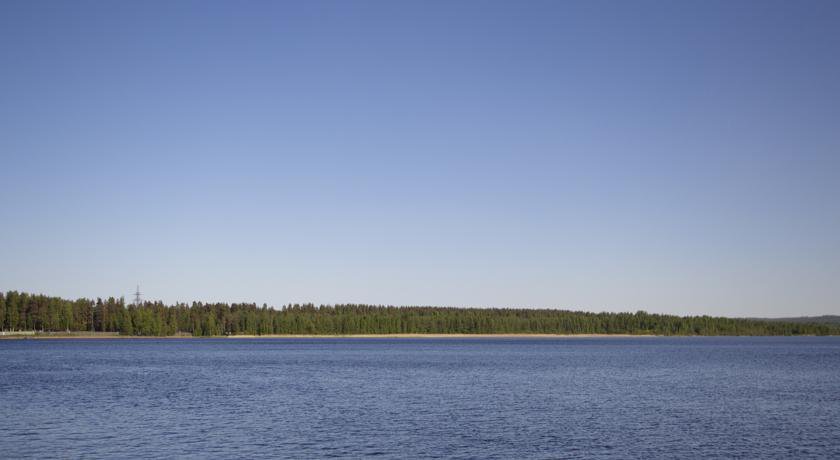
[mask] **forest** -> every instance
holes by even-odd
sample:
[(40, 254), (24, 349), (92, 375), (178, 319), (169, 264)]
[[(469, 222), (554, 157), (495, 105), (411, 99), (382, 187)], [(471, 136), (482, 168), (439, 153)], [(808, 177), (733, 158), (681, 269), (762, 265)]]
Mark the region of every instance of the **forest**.
[(331, 305), (291, 304), (277, 308), (249, 303), (177, 303), (169, 306), (159, 302), (126, 303), (123, 298), (69, 300), (57, 297), (9, 291), (0, 295), (0, 331), (76, 332), (109, 332), (132, 336), (164, 336), (179, 335), (208, 336), (285, 334), (293, 335), (415, 334), (590, 334), (719, 335), (840, 335), (840, 325), (699, 316), (682, 316), (653, 314), (642, 311), (631, 313), (598, 313), (552, 309), (423, 307), (402, 307), (354, 304)]

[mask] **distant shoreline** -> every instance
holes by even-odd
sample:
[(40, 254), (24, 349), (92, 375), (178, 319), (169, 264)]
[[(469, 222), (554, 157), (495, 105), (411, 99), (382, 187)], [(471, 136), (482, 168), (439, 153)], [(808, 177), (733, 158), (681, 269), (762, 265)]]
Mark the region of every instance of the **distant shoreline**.
[(78, 336), (103, 335), (149, 336), (182, 335), (207, 337), (231, 334), (264, 337), (410, 337), (422, 338), (449, 337), (630, 337), (638, 335), (725, 336), (840, 335), (840, 323), (799, 321), (791, 322), (722, 317), (665, 315), (645, 312), (593, 312), (543, 308), (473, 308), (418, 306), (393, 306), (362, 304), (337, 304), (333, 305), (289, 304), (277, 308), (251, 303), (181, 303), (167, 305), (160, 301), (127, 303), (122, 299), (68, 299), (15, 291), (0, 293), (0, 331), (18, 331), (25, 335)]
[[(787, 337), (778, 335), (744, 336), (736, 336), (720, 335), (716, 336), (686, 335), (622, 334), (525, 334), (521, 333), (501, 334), (380, 334), (316, 335), (311, 334), (293, 335), (276, 334), (258, 335), (194, 336), (190, 335), (158, 336), (123, 335), (106, 333), (96, 334), (33, 334), (0, 335), (0, 340), (45, 340), (68, 339), (99, 340), (114, 339), (118, 340), (133, 339), (167, 339), (171, 340), (188, 339), (221, 339), (242, 340), (265, 339), (485, 339), (490, 338), (503, 339), (530, 338), (534, 339), (579, 338), (637, 338), (678, 337)], [(792, 337), (817, 336), (815, 335), (797, 335)]]

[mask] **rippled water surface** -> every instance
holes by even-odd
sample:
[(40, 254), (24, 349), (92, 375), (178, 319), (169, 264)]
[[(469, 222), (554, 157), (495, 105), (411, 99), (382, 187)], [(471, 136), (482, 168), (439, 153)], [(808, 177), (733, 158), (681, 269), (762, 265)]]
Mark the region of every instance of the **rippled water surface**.
[(86, 340), (0, 340), (0, 457), (194, 457), (286, 457), (301, 458), (347, 456), (478, 458), (663, 457), (840, 457), (840, 338), (777, 338), (449, 339)]

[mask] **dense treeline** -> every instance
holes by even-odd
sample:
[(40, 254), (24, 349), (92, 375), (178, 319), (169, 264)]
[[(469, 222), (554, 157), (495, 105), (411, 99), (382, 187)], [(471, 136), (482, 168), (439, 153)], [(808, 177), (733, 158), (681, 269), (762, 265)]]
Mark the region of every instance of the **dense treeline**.
[(840, 325), (840, 315), (824, 315), (820, 316), (800, 317), (774, 318), (765, 318), (769, 321), (777, 321), (795, 323), (829, 324)]
[(343, 334), (452, 333), (476, 334), (499, 333), (595, 334), (722, 335), (840, 335), (840, 326), (825, 324), (810, 324), (701, 316), (687, 317), (653, 314), (641, 311), (634, 313), (595, 313), (545, 309), (499, 309), (377, 306), (365, 305), (288, 305), (278, 309), (252, 304), (201, 303), (166, 305), (160, 302), (146, 302), (140, 305), (126, 304), (123, 298), (65, 300), (61, 298), (10, 291), (4, 294), (0, 291), (0, 330), (117, 332), (124, 335), (161, 336), (184, 334), (203, 336), (247, 334)]

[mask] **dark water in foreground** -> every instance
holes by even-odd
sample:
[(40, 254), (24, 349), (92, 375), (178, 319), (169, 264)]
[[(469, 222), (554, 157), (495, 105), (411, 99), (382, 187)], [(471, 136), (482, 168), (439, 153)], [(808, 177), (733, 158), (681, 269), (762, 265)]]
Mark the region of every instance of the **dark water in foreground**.
[(606, 339), (358, 339), (0, 341), (0, 458), (36, 457), (284, 457), (303, 458), (345, 456), (494, 458), (649, 457), (840, 457), (840, 338), (620, 338)]

